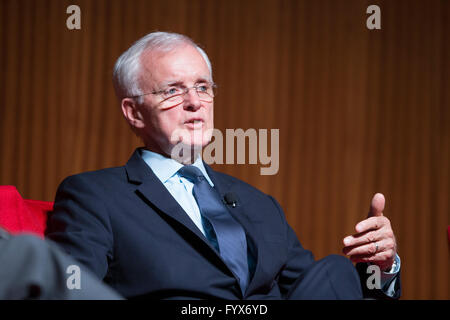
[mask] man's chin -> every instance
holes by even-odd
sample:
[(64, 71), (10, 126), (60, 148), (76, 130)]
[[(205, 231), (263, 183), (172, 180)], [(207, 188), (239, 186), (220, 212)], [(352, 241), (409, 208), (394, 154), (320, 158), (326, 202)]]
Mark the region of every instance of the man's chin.
[(196, 143), (192, 143), (178, 142), (172, 149), (170, 153), (170, 157), (175, 160), (181, 163), (185, 164), (194, 162), (198, 156), (201, 156), (202, 150), (206, 144), (200, 143), (201, 144)]
[(170, 153), (171, 158), (184, 163), (187, 159), (191, 159), (196, 158), (200, 153), (201, 155), (202, 148), (209, 144), (212, 138), (213, 129), (205, 130), (202, 129), (198, 130), (177, 130), (173, 133), (171, 141), (172, 149)]
[(190, 146), (194, 148), (200, 148), (205, 146), (211, 141), (212, 137), (213, 129), (207, 129), (203, 130), (203, 128), (196, 130), (184, 130), (180, 132), (172, 141), (176, 141), (175, 144), (182, 143), (186, 146)]

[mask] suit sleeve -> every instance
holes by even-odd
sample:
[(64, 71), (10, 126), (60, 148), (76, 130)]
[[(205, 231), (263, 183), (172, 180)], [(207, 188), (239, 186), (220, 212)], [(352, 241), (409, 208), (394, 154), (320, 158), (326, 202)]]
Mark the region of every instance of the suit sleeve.
[[(368, 264), (366, 263), (357, 263), (356, 268), (360, 276), (363, 293), (364, 297), (373, 299), (382, 300), (396, 300), (400, 298), (401, 294), (401, 290), (400, 271), (386, 283), (382, 288), (378, 289), (375, 288), (371, 289), (367, 286), (367, 282), (372, 274), (367, 272)], [(389, 296), (386, 292), (389, 287), (393, 282), (393, 294)]]
[(270, 197), (276, 206), (281, 217), (284, 225), (286, 237), (286, 241), (288, 249), (286, 262), (278, 277), (278, 283), (282, 295), (285, 296), (289, 293), (296, 280), (302, 275), (303, 271), (309, 267), (314, 261), (314, 257), (311, 251), (304, 249), (300, 243), (293, 229), (291, 228), (286, 219), (283, 211), (278, 202), (272, 197)]
[(46, 237), (56, 242), (67, 253), (90, 269), (93, 273), (101, 279), (104, 279), (107, 274), (108, 266), (108, 261), (112, 260), (113, 235), (108, 212), (105, 201), (102, 198), (100, 188), (96, 187), (95, 182), (91, 181), (82, 175), (76, 175), (68, 178), (62, 182), (57, 191), (54, 206), (54, 211), (49, 215), (47, 223)]
[[(0, 264), (2, 268), (0, 275), (0, 299), (46, 299), (69, 300), (90, 299), (106, 299), (110, 300), (123, 299), (120, 295), (100, 281), (81, 265), (64, 253), (50, 241), (44, 240), (33, 235), (22, 234), (13, 236), (0, 229)], [(68, 267), (78, 266), (78, 273), (67, 273)], [(68, 284), (78, 283), (77, 288), (69, 287)], [(72, 282), (72, 278), (77, 279)]]
[[(278, 282), (280, 287), (281, 293), (285, 296), (290, 290), (295, 281), (301, 276), (304, 270), (314, 262), (314, 258), (312, 253), (302, 247), (293, 229), (289, 225), (280, 206), (276, 200), (270, 197), (277, 207), (285, 224), (288, 250), (288, 257), (285, 265), (279, 276)], [(392, 279), (395, 280), (394, 287), (394, 295), (390, 296), (386, 295), (384, 288), (371, 290), (367, 289), (366, 282), (369, 275), (366, 271), (367, 267), (367, 264), (360, 263), (355, 266), (359, 274), (364, 298), (383, 299), (399, 299), (401, 293), (400, 278), (400, 272)]]

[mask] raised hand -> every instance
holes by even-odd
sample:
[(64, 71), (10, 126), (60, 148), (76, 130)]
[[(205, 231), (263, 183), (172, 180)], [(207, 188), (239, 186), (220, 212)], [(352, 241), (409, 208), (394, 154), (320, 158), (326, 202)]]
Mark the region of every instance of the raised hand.
[(367, 219), (360, 222), (355, 226), (356, 234), (345, 237), (343, 241), (344, 245), (343, 252), (354, 262), (369, 262), (378, 265), (382, 271), (390, 271), (395, 258), (397, 251), (396, 241), (389, 219), (384, 216), (383, 212), (385, 205), (385, 198), (381, 193), (377, 193), (373, 197)]

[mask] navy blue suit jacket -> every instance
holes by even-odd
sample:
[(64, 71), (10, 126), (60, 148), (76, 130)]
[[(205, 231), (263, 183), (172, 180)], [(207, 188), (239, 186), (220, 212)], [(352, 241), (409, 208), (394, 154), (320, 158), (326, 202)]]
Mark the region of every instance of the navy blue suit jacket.
[(251, 186), (233, 177), (217, 172), (206, 166), (207, 172), (221, 196), (231, 192), (238, 196), (237, 207), (228, 206), (229, 211), (244, 227), (251, 243), (256, 265), (246, 292), (242, 294), (237, 280), (224, 262), (200, 231), (144, 161), (137, 149), (125, 166), (84, 173), (66, 178), (59, 187), (56, 195), (54, 211), (48, 218), (47, 237), (57, 242), (70, 254), (90, 269), (99, 277), (125, 297), (183, 298), (256, 299), (282, 299), (295, 281), (314, 260), (312, 253), (303, 249), (294, 232), (288, 224), (282, 210), (276, 200)]

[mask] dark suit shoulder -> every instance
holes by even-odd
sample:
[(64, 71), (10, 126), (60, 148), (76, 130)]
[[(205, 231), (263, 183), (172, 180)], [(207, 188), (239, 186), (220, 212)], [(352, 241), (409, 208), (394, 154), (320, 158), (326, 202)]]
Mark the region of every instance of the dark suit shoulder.
[(103, 184), (108, 184), (116, 180), (123, 180), (124, 177), (126, 177), (126, 172), (124, 166), (115, 167), (100, 169), (101, 170), (88, 171), (71, 175), (70, 175), (63, 180), (60, 185), (63, 186), (63, 185), (72, 184), (70, 185), (81, 183), (98, 184), (102, 185)]
[(208, 174), (209, 173), (214, 183), (219, 182), (220, 185), (219, 188), (226, 192), (225, 190), (229, 190), (235, 192), (238, 198), (245, 199), (253, 203), (266, 204), (274, 204), (278, 212), (282, 212), (282, 209), (280, 205), (277, 200), (270, 195), (263, 192), (257, 188), (244, 181), (230, 175), (217, 171), (209, 170)]
[(247, 191), (257, 194), (261, 196), (270, 196), (253, 186), (246, 182), (235, 177), (221, 172), (215, 171), (213, 171), (216, 179), (220, 179), (222, 183), (225, 183), (231, 186), (232, 185), (236, 185), (240, 187), (238, 188), (243, 188)]

